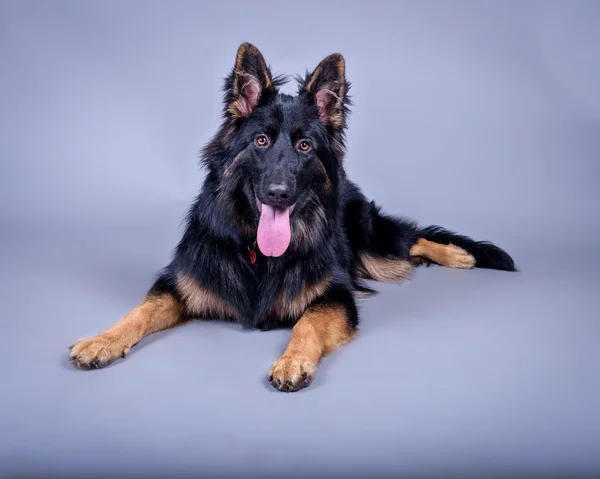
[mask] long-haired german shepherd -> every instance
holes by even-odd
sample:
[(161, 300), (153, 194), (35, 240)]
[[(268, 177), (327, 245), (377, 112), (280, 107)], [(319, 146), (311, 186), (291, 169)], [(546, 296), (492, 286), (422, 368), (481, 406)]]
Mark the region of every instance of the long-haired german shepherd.
[(297, 96), (278, 93), (285, 78), (273, 76), (258, 48), (248, 43), (240, 45), (233, 70), (225, 82), (223, 121), (215, 136), (202, 150), (202, 161), (208, 172), (202, 189), (188, 213), (186, 229), (169, 265), (162, 271), (142, 302), (99, 336), (79, 340), (71, 347), (70, 360), (79, 369), (101, 368), (126, 355), (142, 338), (191, 318), (224, 318), (236, 321), (247, 327), (265, 330), (281, 327), (292, 327), (290, 342), (282, 356), (272, 365), (267, 380), (280, 391), (296, 391), (310, 384), (321, 358), (356, 337), (358, 322), (356, 298), (374, 292), (364, 284), (364, 279), (397, 283), (409, 278), (413, 266), (434, 264), (457, 268), (488, 268), (515, 272), (514, 262), (505, 251), (488, 242), (478, 242), (436, 226), (421, 228), (411, 222), (381, 213), (377, 206), (365, 198), (357, 186), (348, 179), (343, 168), (346, 121), (350, 104), (343, 56), (335, 53), (325, 58), (313, 72), (300, 79)]

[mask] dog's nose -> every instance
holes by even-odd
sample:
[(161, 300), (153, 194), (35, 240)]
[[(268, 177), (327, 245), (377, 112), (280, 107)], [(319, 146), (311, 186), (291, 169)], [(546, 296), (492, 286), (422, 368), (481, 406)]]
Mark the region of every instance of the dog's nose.
[(287, 202), (290, 198), (291, 194), (291, 190), (289, 186), (285, 183), (279, 183), (277, 184), (270, 184), (267, 188), (267, 194), (269, 202), (275, 204), (283, 204)]

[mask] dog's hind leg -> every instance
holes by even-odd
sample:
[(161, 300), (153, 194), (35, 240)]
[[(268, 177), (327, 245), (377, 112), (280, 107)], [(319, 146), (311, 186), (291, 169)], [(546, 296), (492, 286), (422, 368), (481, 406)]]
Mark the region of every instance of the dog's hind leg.
[(73, 365), (79, 369), (93, 369), (105, 367), (117, 359), (126, 356), (132, 347), (145, 337), (156, 332), (167, 329), (177, 324), (181, 319), (181, 305), (174, 293), (159, 287), (159, 281), (139, 304), (113, 325), (102, 333), (91, 338), (82, 338), (70, 347), (70, 359)]
[(389, 282), (400, 282), (407, 277), (412, 266), (436, 264), (448, 267), (468, 269), (475, 267), (511, 271), (516, 271), (513, 259), (503, 250), (492, 243), (485, 241), (476, 241), (466, 236), (458, 234), (437, 226), (421, 228), (414, 222), (384, 214), (375, 203), (366, 201), (360, 194), (356, 193), (356, 197), (348, 203), (345, 218), (345, 224), (354, 252), (354, 271), (358, 278)]
[(414, 258), (423, 257), (442, 265), (458, 268), (479, 268), (492, 269), (512, 272), (517, 270), (511, 256), (505, 251), (489, 241), (476, 241), (467, 236), (455, 233), (439, 226), (430, 226), (417, 229), (418, 240), (411, 246), (410, 253)]
[(415, 244), (409, 250), (413, 264), (418, 265), (423, 263), (428, 264), (432, 262), (443, 266), (455, 268), (468, 269), (474, 268), (476, 263), (474, 256), (461, 248), (451, 244), (446, 245), (433, 242), (420, 237)]

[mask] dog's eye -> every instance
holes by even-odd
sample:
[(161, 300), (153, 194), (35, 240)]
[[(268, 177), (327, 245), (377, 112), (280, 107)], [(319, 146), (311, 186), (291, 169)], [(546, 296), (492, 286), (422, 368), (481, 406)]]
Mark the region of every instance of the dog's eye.
[(301, 140), (298, 144), (297, 148), (301, 151), (303, 152), (307, 152), (311, 150), (311, 146), (310, 143), (306, 140)]
[(262, 147), (266, 147), (269, 145), (269, 141), (266, 135), (262, 134), (255, 139), (255, 144), (259, 147), (264, 148)]

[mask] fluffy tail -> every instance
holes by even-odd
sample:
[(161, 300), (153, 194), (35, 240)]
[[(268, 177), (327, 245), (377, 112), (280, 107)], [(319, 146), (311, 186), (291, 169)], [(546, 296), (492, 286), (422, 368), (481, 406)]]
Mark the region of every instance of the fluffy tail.
[(419, 237), (431, 242), (444, 245), (454, 245), (470, 253), (475, 259), (475, 267), (507, 271), (517, 271), (513, 260), (510, 255), (500, 248), (492, 243), (487, 241), (476, 241), (466, 236), (454, 233), (439, 226), (430, 226), (425, 228), (419, 229), (418, 235)]

